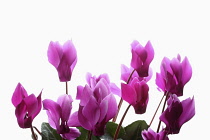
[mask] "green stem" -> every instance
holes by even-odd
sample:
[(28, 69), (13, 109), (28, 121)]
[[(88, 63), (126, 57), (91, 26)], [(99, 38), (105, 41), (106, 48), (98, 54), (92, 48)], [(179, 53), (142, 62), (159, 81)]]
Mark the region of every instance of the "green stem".
[(164, 96), (165, 95), (163, 95), (160, 102), (159, 103), (159, 104), (156, 110), (150, 123), (149, 126), (150, 127), (155, 117), (160, 106), (163, 100)]
[[(165, 109), (165, 107), (169, 94), (169, 92), (167, 92), (163, 95), (167, 94), (166, 95), (164, 103), (162, 110), (161, 114), (162, 113), (163, 113)], [(161, 120), (159, 120), (158, 128), (157, 129), (157, 133), (159, 133), (160, 126), (161, 124)]]
[(92, 138), (92, 131), (89, 131), (88, 134), (88, 140), (91, 140)]
[(37, 132), (41, 137), (42, 135), (42, 134), (34, 125), (33, 127)]
[[(112, 121), (112, 122), (116, 122), (116, 120), (118, 116), (120, 109), (122, 105), (123, 101), (122, 96), (118, 105), (118, 110), (115, 116)], [(126, 83), (129, 84), (130, 81), (132, 76), (135, 71), (135, 69), (134, 69), (129, 76), (129, 77)]]
[(131, 106), (130, 103), (123, 115), (119, 124), (118, 125), (118, 126), (115, 132), (114, 139), (115, 140), (117, 139), (119, 132), (125, 117), (128, 111)]
[(33, 126), (29, 127), (31, 128), (32, 135), (32, 139), (35, 140), (37, 140), (37, 136), (34, 131), (33, 128)]

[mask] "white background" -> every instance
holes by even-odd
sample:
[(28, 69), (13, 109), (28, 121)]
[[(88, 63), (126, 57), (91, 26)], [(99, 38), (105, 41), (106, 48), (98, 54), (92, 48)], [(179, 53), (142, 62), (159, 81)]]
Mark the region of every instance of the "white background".
[[(156, 88), (155, 81), (155, 73), (159, 71), (161, 61), (164, 56), (171, 58), (175, 57), (179, 53), (182, 57), (187, 56), (193, 68), (193, 76), (189, 83), (185, 84), (184, 95), (180, 100), (195, 96), (196, 112), (195, 117), (181, 127), (180, 134), (169, 136), (170, 140), (185, 139), (197, 139), (209, 137), (210, 114), (209, 71), (209, 49), (210, 44), (209, 40), (210, 32), (210, 13), (208, 1), (182, 1), (139, 1), (89, 1), (34, 1), (10, 0), (0, 2), (0, 90), (0, 121), (1, 137), (9, 139), (21, 139), (26, 140), (30, 139), (30, 129), (22, 129), (18, 126), (15, 115), (15, 109), (11, 102), (11, 98), (14, 90), (18, 82), (21, 82), (30, 95), (32, 93), (38, 95), (43, 88), (43, 94), (42, 99), (50, 98), (56, 100), (58, 96), (65, 93), (65, 84), (59, 82), (56, 70), (47, 60), (47, 50), (50, 41), (59, 41), (62, 43), (71, 38), (76, 47), (78, 56), (78, 62), (74, 70), (71, 83), (69, 81), (69, 91), (74, 99), (76, 95), (76, 85), (85, 85), (85, 76), (86, 72), (90, 72), (94, 75), (98, 75), (104, 73), (108, 73), (112, 82), (120, 86), (120, 65), (123, 64), (129, 65), (131, 59), (130, 44), (136, 38), (143, 46), (150, 39), (155, 51), (155, 58), (151, 65), (153, 72), (153, 77), (149, 83), (150, 87), (150, 99), (146, 114), (142, 115), (137, 115), (133, 114), (133, 108), (130, 109), (128, 115), (125, 119), (124, 126), (138, 119), (144, 119), (149, 123), (162, 95)], [(33, 124), (40, 129), (40, 123), (47, 120), (45, 111), (41, 111), (40, 115), (35, 118)], [(158, 115), (150, 128), (157, 130)], [(73, 107), (75, 111), (79, 105), (76, 100)], [(123, 108), (127, 107), (127, 103), (123, 103)]]

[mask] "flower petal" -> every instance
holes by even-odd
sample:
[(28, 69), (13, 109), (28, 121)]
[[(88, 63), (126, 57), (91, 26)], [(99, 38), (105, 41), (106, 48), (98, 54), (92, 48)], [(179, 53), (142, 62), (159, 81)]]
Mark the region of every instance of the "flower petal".
[(71, 96), (69, 95), (63, 94), (65, 95), (60, 96), (57, 101), (57, 102), (60, 106), (62, 110), (61, 120), (63, 121), (67, 121), (68, 120), (71, 113), (72, 105), (73, 100)]
[(122, 95), (123, 100), (127, 101), (129, 104), (134, 105), (136, 103), (136, 99), (137, 97), (136, 92), (131, 86), (127, 84), (121, 83)]
[(23, 86), (19, 83), (18, 83), (12, 97), (12, 102), (15, 107), (17, 107), (18, 103), (19, 105), (23, 99), (29, 95), (27, 93)]

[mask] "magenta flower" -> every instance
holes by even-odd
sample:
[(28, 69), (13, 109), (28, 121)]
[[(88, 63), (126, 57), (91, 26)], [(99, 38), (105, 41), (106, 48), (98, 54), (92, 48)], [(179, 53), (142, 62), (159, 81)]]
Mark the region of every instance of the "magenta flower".
[(194, 98), (191, 99), (189, 98), (180, 102), (176, 94), (174, 94), (170, 96), (167, 102), (168, 106), (166, 110), (164, 111), (160, 117), (160, 120), (164, 122), (166, 125), (165, 131), (167, 131), (167, 134), (178, 134), (180, 130), (182, 125), (186, 122), (190, 120), (195, 114), (195, 107)]
[(42, 106), (41, 97), (41, 96), (42, 91), (37, 98), (34, 94), (28, 95), (26, 91), (23, 86), (19, 83), (18, 83), (12, 97), (12, 102), (15, 107), (16, 107), (15, 112), (16, 118), (17, 116), (17, 121), (20, 127), (23, 128), (28, 128), (32, 127), (32, 123), (34, 118), (38, 115), (40, 111)]
[(127, 101), (130, 104), (134, 107), (136, 115), (137, 114), (142, 114), (146, 112), (147, 105), (149, 98), (148, 91), (149, 93), (149, 88), (145, 81), (139, 81), (138, 78), (134, 78), (131, 82), (130, 84), (126, 84), (122, 83), (121, 85), (122, 95), (123, 100)]
[(47, 53), (49, 62), (57, 69), (60, 81), (62, 82), (66, 82), (71, 80), (72, 73), (77, 61), (77, 53), (75, 48), (72, 42), (73, 41), (67, 40), (69, 41), (65, 42), (63, 46), (58, 43), (60, 42), (53, 42), (51, 41), (49, 45), (48, 51)]
[(186, 56), (182, 62), (181, 63), (181, 58), (179, 54), (177, 57), (178, 58), (174, 58), (171, 60), (170, 61), (167, 57), (163, 58), (160, 69), (160, 73), (157, 73), (156, 76), (156, 83), (157, 85), (162, 91), (167, 92), (174, 94), (175, 94), (178, 96), (182, 96), (183, 94), (183, 89), (186, 83), (191, 79), (192, 73), (192, 68)]
[(131, 45), (132, 56), (131, 65), (137, 72), (140, 78), (141, 77), (146, 77), (148, 76), (149, 66), (154, 57), (154, 50), (151, 43), (150, 42), (149, 40), (144, 48), (138, 41), (134, 40)]
[[(98, 76), (99, 77), (95, 76), (91, 76), (93, 75), (91, 73), (87, 73), (86, 78), (86, 80), (89, 86), (90, 86), (93, 90), (94, 88), (98, 82), (102, 79), (104, 79), (108, 85), (107, 84), (107, 89), (110, 94), (110, 92), (121, 97), (121, 91), (119, 87), (116, 87), (118, 86), (114, 83), (111, 83), (109, 78), (108, 74), (105, 73)], [(81, 86), (79, 86), (77, 87), (81, 89), (78, 89), (78, 92), (82, 92), (83, 87)], [(80, 97), (78, 97), (82, 94), (80, 93), (77, 94), (77, 99), (80, 99)]]
[(59, 134), (64, 138), (70, 140), (74, 139), (80, 136), (80, 133), (78, 129), (74, 128), (69, 128), (72, 127), (68, 124), (68, 120), (69, 122), (72, 107), (72, 103), (73, 101), (70, 95), (65, 95), (67, 94), (60, 96), (57, 101), (58, 102), (55, 102), (49, 99), (45, 99), (43, 102), (43, 106), (44, 108), (47, 112), (49, 123), (52, 128), (56, 129), (58, 134)]
[[(132, 68), (128, 68), (126, 65), (122, 64), (121, 67), (121, 80), (122, 80), (127, 83), (128, 80), (131, 74), (134, 69), (131, 67)], [(152, 69), (149, 69), (148, 77), (139, 77), (138, 73), (135, 71), (134, 72), (131, 77), (130, 80), (131, 82), (134, 78), (135, 77), (136, 77), (140, 80), (138, 81), (142, 81), (143, 80), (147, 82), (151, 79), (152, 75)]]
[(169, 139), (165, 131), (162, 131), (158, 133), (154, 132), (153, 130), (149, 128), (150, 129), (142, 131), (142, 136), (144, 140), (169, 140)]
[(118, 107), (117, 106), (116, 100), (113, 94), (110, 92), (109, 85), (105, 79), (103, 78), (99, 78), (101, 79), (97, 82), (96, 82), (94, 86), (92, 86), (86, 85), (83, 89), (81, 86), (77, 89), (81, 91), (77, 91), (77, 96), (80, 100), (79, 110), (80, 111), (76, 112), (80, 126), (90, 131), (92, 131), (95, 136), (100, 136), (104, 134), (105, 127), (106, 123), (116, 115)]

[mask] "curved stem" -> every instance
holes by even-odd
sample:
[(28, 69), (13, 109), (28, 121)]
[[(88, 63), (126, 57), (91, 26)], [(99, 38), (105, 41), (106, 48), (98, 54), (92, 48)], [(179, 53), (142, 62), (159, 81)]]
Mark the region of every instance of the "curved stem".
[[(167, 92), (163, 95), (167, 94), (166, 95), (164, 103), (162, 110), (161, 114), (162, 113), (163, 113), (165, 109), (165, 107), (169, 94), (169, 92)], [(159, 133), (160, 126), (161, 124), (161, 120), (159, 120), (158, 128), (157, 129), (157, 133)]]
[(37, 132), (41, 137), (42, 135), (42, 134), (34, 125), (33, 127)]
[(66, 93), (68, 96), (68, 82), (66, 82)]
[(33, 129), (33, 126), (29, 127), (31, 128), (32, 135), (32, 139), (35, 140), (37, 140), (37, 137)]
[(115, 132), (114, 139), (115, 140), (117, 139), (119, 132), (125, 117), (131, 105), (129, 103), (129, 105), (123, 115), (119, 124), (118, 125), (118, 126)]
[(159, 103), (159, 104), (155, 112), (149, 125), (149, 127), (150, 127), (155, 117), (160, 106), (163, 100), (164, 96), (165, 95), (163, 95), (160, 102)]
[[(113, 119), (112, 122), (116, 122), (116, 120), (118, 116), (120, 109), (122, 105), (123, 101), (122, 96), (118, 105), (118, 109), (117, 113)], [(128, 79), (126, 83), (129, 84), (130, 81), (132, 76), (135, 71), (135, 68), (130, 74)]]
[(88, 134), (88, 140), (91, 140), (92, 138), (92, 131), (89, 131)]

